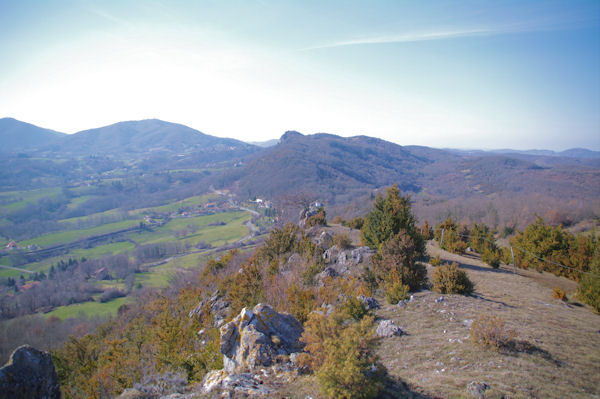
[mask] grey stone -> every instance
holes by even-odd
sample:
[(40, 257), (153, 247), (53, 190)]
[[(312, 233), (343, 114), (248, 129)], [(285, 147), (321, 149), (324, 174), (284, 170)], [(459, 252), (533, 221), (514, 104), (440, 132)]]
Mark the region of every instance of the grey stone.
[(207, 307), (213, 318), (213, 327), (220, 327), (228, 317), (230, 309), (230, 304), (218, 290), (216, 290), (209, 299), (201, 301), (194, 309), (189, 312), (189, 318), (195, 317), (202, 318), (204, 317), (204, 309)]
[(356, 264), (361, 263), (365, 263), (370, 260), (370, 259), (375, 252), (375, 251), (370, 248), (371, 247), (364, 246), (352, 250), (351, 253), (351, 257), (352, 261)]
[(11, 355), (8, 362), (4, 367), (0, 368), (0, 399), (24, 398), (59, 399), (61, 395), (58, 379), (52, 359), (51, 355), (47, 352), (42, 352), (28, 345), (24, 345), (17, 348)]
[(368, 297), (363, 295), (357, 296), (357, 300), (358, 299), (366, 306), (368, 310), (371, 310), (380, 308), (380, 305), (376, 299), (372, 297)]
[(393, 320), (383, 320), (379, 322), (379, 323), (376, 329), (376, 335), (379, 337), (386, 337), (399, 336), (405, 333), (397, 326), (396, 326)]
[(302, 325), (291, 315), (276, 312), (267, 304), (258, 304), (251, 310), (245, 308), (230, 322), (222, 326), (220, 330), (221, 338), (220, 350), (223, 355), (224, 369), (229, 374), (255, 370), (261, 367), (268, 367), (274, 364), (277, 355), (288, 355), (302, 350), (303, 345), (299, 340), (303, 331)]
[(240, 373), (228, 374), (222, 370), (208, 372), (202, 383), (204, 393), (208, 393), (220, 389), (224, 397), (228, 397), (241, 395), (253, 397), (269, 397), (272, 393), (270, 389), (263, 384), (259, 376), (249, 373)]
[(436, 304), (437, 303), (440, 303), (444, 301), (444, 297), (440, 296), (439, 298), (435, 299)]
[(330, 233), (323, 231), (319, 236), (317, 240), (317, 245), (324, 250), (330, 248), (333, 242), (333, 237)]
[(468, 395), (480, 399), (484, 399), (485, 397), (485, 391), (489, 389), (490, 387), (487, 383), (483, 382), (479, 382), (473, 381), (466, 385), (467, 386), (466, 390)]

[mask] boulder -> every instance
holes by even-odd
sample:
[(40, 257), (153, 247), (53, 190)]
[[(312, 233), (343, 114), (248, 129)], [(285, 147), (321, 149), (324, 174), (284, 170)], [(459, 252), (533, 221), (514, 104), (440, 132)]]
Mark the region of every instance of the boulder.
[(0, 368), (0, 399), (25, 398), (59, 399), (61, 395), (58, 379), (52, 359), (51, 355), (47, 352), (42, 352), (28, 345), (24, 345), (19, 347), (12, 353), (8, 362), (4, 367)]
[(367, 308), (367, 310), (371, 310), (380, 308), (380, 306), (378, 302), (375, 298), (362, 295), (358, 296), (357, 295), (357, 299), (361, 301)]
[(323, 231), (319, 236), (316, 243), (321, 249), (326, 250), (332, 246), (333, 241), (333, 237), (330, 233)]
[(360, 264), (364, 264), (370, 261), (371, 256), (374, 254), (374, 251), (368, 247), (361, 247), (351, 250), (343, 250), (335, 245), (323, 252), (323, 258), (328, 265), (334, 268), (339, 275), (348, 275)]
[(490, 387), (487, 383), (483, 382), (471, 381), (467, 386), (466, 390), (468, 395), (479, 399), (484, 399), (485, 397), (485, 391), (489, 389)]
[(324, 259), (326, 263), (336, 263), (336, 261), (341, 250), (337, 245), (334, 245), (324, 251), (323, 255), (323, 259)]
[(299, 215), (299, 221), (298, 225), (302, 228), (306, 228), (307, 226), (307, 222), (310, 217), (316, 215), (319, 211), (319, 209), (323, 206), (320, 202), (316, 201), (312, 203), (311, 203), (309, 207), (302, 210)]
[(232, 396), (235, 397), (269, 397), (271, 394), (271, 390), (263, 384), (262, 380), (256, 375), (249, 373), (243, 373), (229, 374), (222, 370), (216, 370), (207, 373), (202, 383), (204, 392), (208, 393), (218, 389), (224, 392), (222, 397)]
[(318, 280), (319, 286), (322, 286), (326, 278), (337, 277), (338, 275), (337, 271), (332, 267), (327, 266), (321, 273), (319, 273), (316, 277), (317, 282)]
[(224, 355), (224, 370), (229, 374), (255, 370), (259, 368), (272, 366), (275, 362), (277, 356), (290, 354), (302, 350), (303, 346), (299, 340), (303, 331), (302, 325), (291, 315), (276, 312), (267, 304), (258, 304), (252, 310), (245, 308), (230, 322), (222, 326), (220, 330), (221, 340), (220, 352)]
[(204, 317), (204, 309), (208, 308), (209, 314), (213, 316), (213, 323), (214, 327), (220, 327), (225, 321), (229, 315), (230, 307), (229, 303), (220, 292), (219, 290), (216, 290), (208, 300), (201, 301), (194, 309), (190, 311), (189, 316), (191, 318), (195, 316), (200, 318)]
[(395, 336), (399, 336), (405, 333), (397, 326), (395, 324), (392, 320), (383, 320), (379, 322), (379, 323), (376, 329), (376, 335), (379, 337), (386, 337), (384, 338)]
[(362, 246), (364, 247), (359, 247), (351, 251), (351, 257), (352, 261), (356, 264), (360, 263), (364, 263), (368, 262), (375, 252), (374, 250), (367, 246)]

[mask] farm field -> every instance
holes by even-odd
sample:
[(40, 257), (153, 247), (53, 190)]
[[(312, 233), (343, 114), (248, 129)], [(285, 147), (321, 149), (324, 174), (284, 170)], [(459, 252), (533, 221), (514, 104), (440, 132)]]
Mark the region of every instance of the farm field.
[[(161, 205), (130, 210), (112, 209), (91, 214), (57, 220), (61, 229), (16, 242), (19, 249), (13, 250), (5, 249), (0, 257), (0, 278), (24, 279), (28, 282), (40, 275), (46, 276), (73, 261), (97, 260), (103, 264), (111, 265), (110, 257), (119, 256), (131, 265), (136, 265), (140, 269), (132, 274), (133, 280), (126, 284), (123, 279), (111, 277), (107, 280), (90, 280), (97, 287), (104, 291), (112, 289), (129, 292), (130, 286), (134, 289), (166, 287), (176, 271), (196, 267), (218, 252), (220, 247), (246, 240), (254, 235), (247, 225), (254, 214), (223, 202), (222, 194), (213, 193), (188, 197)], [(128, 297), (117, 298), (104, 303), (99, 302), (100, 294), (95, 294), (93, 301), (60, 306), (43, 315), (47, 317), (54, 316), (63, 319), (77, 316), (81, 313), (90, 316), (115, 316), (118, 307), (127, 302)], [(4, 201), (0, 211), (6, 214), (29, 203), (33, 204), (50, 195), (59, 196), (62, 190), (53, 188), (27, 191), (0, 193), (0, 200)], [(74, 210), (97, 198), (82, 188), (79, 192), (81, 196), (71, 198), (66, 205), (67, 209)], [(57, 253), (32, 262), (23, 261), (28, 246), (38, 251), (60, 249)], [(141, 251), (148, 251), (154, 248), (176, 248), (175, 252), (148, 259), (138, 258)], [(256, 222), (263, 226), (268, 225), (268, 220)], [(117, 234), (111, 234), (127, 229), (133, 230)]]
[(123, 297), (124, 298), (117, 298), (104, 303), (96, 302), (87, 302), (58, 307), (50, 312), (46, 313), (44, 316), (48, 318), (53, 316), (62, 319), (76, 317), (82, 313), (88, 316), (93, 316), (108, 317), (117, 315), (118, 308), (127, 302), (127, 298)]

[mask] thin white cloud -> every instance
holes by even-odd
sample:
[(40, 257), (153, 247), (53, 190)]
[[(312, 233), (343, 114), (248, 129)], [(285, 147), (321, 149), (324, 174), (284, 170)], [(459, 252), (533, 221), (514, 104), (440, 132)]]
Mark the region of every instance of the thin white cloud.
[(442, 29), (420, 32), (400, 33), (396, 33), (378, 36), (370, 36), (348, 40), (337, 41), (308, 47), (302, 50), (311, 50), (350, 46), (376, 44), (420, 42), (425, 41), (444, 40), (467, 37), (482, 36), (489, 36), (533, 32), (564, 30), (579, 28), (596, 24), (597, 22), (594, 18), (584, 17), (572, 17), (566, 16), (560, 20), (552, 18), (538, 18), (537, 20), (519, 21), (498, 26), (479, 28), (455, 29)]
[(483, 28), (481, 29), (460, 30), (448, 31), (441, 31), (421, 33), (415, 33), (388, 35), (382, 36), (361, 38), (344, 41), (338, 41), (306, 48), (303, 50), (311, 50), (329, 48), (348, 46), (372, 44), (403, 43), (449, 39), (463, 37), (498, 34), (506, 32)]

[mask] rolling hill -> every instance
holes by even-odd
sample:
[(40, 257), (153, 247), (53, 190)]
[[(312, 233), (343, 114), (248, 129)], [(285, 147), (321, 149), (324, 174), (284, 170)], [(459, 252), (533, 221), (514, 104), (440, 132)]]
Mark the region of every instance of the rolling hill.
[(595, 160), (583, 160), (556, 156), (499, 154), (491, 152), (462, 153), (419, 146), (402, 146), (378, 139), (362, 136), (345, 138), (329, 134), (303, 135), (297, 132), (287, 132), (282, 137), (279, 144), (256, 154), (253, 159), (242, 167), (228, 171), (215, 180), (216, 185), (236, 189), (241, 197), (265, 196), (269, 198), (283, 197), (292, 193), (302, 193), (321, 199), (331, 211), (348, 217), (363, 213), (370, 202), (369, 197), (374, 190), (397, 183), (404, 192), (412, 193), (420, 219), (438, 220), (450, 215), (468, 221), (489, 215), (492, 226), (498, 222), (521, 224), (527, 222), (536, 212), (542, 216), (551, 215), (559, 223), (594, 216), (600, 194), (600, 171)]
[(43, 128), (11, 118), (2, 118), (0, 121), (0, 139), (2, 143), (0, 147), (0, 152), (5, 153), (13, 153), (25, 151), (30, 151), (57, 141), (61, 138), (67, 136), (66, 134)]
[(333, 203), (344, 203), (358, 195), (365, 194), (376, 188), (397, 182), (403, 190), (418, 192), (421, 188), (418, 182), (421, 169), (432, 161), (426, 158), (413, 154), (401, 146), (378, 139), (364, 136), (344, 138), (330, 134), (303, 135), (294, 131), (288, 131), (281, 138), (279, 144), (264, 150), (242, 168), (231, 171), (220, 180), (222, 185), (233, 184), (242, 195), (275, 197), (292, 192), (311, 192)]
[(64, 137), (60, 140), (46, 147), (47, 151), (64, 156), (83, 155), (143, 156), (160, 153), (172, 153), (181, 154), (193, 152), (213, 153), (222, 152), (250, 152), (256, 147), (237, 140), (212, 136), (200, 132), (186, 126), (154, 119), (146, 120), (121, 122), (107, 126), (83, 131)]

